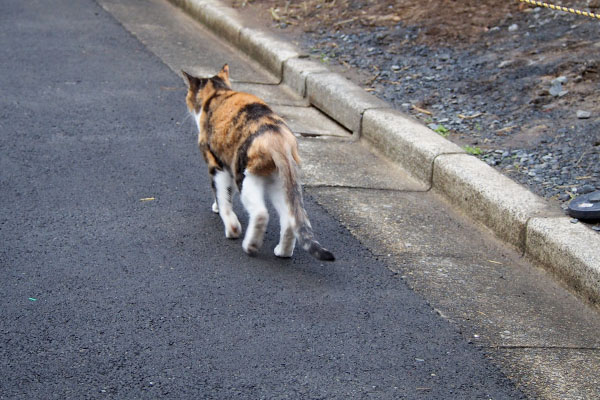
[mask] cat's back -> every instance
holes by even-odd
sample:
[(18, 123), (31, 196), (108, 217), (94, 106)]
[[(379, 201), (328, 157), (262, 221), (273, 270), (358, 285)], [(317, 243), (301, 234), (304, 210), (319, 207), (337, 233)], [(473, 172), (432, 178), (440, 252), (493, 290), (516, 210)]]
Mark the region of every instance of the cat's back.
[(252, 94), (230, 90), (219, 95), (220, 99), (215, 99), (213, 107), (209, 104), (206, 110), (205, 129), (210, 146), (225, 159), (228, 164), (234, 162), (235, 155), (249, 146), (258, 137), (270, 137), (272, 134), (290, 136), (289, 129), (281, 117), (276, 114), (263, 100)]
[(225, 127), (250, 130), (256, 124), (263, 122), (269, 122), (273, 123), (282, 121), (266, 103), (264, 100), (252, 94), (230, 90), (221, 94), (222, 100), (215, 109), (208, 108), (208, 115), (211, 120), (210, 122), (215, 125), (221, 125), (224, 129)]

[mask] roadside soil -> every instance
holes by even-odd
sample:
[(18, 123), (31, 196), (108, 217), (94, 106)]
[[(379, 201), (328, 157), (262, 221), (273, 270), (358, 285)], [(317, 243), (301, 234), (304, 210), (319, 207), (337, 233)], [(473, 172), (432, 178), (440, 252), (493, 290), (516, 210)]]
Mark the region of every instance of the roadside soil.
[[(565, 207), (577, 195), (600, 189), (600, 20), (528, 5), (518, 1), (476, 0), (319, 0), (294, 1), (278, 0), (228, 0), (231, 5), (279, 36), (284, 36), (309, 54), (400, 110), (411, 114), (434, 130), (540, 195)], [(599, 13), (600, 0), (560, 0), (563, 6)]]

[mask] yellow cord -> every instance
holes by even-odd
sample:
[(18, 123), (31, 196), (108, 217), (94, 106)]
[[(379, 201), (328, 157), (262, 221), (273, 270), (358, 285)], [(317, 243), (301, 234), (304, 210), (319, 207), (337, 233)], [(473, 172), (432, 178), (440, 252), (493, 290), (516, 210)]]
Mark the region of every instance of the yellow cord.
[(538, 1), (530, 0), (518, 0), (521, 2), (542, 7), (551, 8), (549, 9), (562, 11), (593, 18), (600, 19), (600, 14), (593, 13), (565, 7), (542, 2)]

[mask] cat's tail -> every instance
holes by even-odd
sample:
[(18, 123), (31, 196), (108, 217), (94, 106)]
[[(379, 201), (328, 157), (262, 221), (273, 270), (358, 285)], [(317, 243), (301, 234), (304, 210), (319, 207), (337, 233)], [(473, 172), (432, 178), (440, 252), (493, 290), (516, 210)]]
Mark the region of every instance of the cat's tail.
[(286, 199), (290, 212), (295, 236), (300, 246), (315, 258), (325, 261), (334, 261), (335, 257), (330, 251), (326, 249), (314, 238), (314, 234), (304, 206), (301, 183), (298, 178), (298, 165), (295, 160), (296, 157), (292, 156), (292, 150), (288, 148), (285, 150), (273, 150), (272, 153), (273, 160), (278, 170), (280, 178), (282, 179)]

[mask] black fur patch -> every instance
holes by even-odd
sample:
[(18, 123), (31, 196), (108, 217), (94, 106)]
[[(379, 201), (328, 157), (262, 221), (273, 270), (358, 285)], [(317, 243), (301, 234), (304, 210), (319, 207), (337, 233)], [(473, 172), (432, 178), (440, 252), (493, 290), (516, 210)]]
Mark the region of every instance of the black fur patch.
[(223, 79), (217, 76), (213, 76), (215, 77), (210, 78), (213, 83), (214, 87), (216, 90), (221, 89), (231, 89), (225, 82)]
[(317, 241), (313, 241), (310, 246), (308, 250), (309, 254), (318, 259), (324, 261), (335, 261), (335, 256), (329, 251), (321, 246)]
[(207, 148), (209, 152), (215, 160), (216, 161), (218, 166), (217, 169), (218, 170), (223, 170), (224, 164), (222, 160), (213, 152), (209, 145)]
[(273, 117), (274, 113), (267, 105), (260, 103), (250, 103), (241, 108), (232, 119), (232, 127), (243, 126), (249, 123), (249, 122), (258, 121), (266, 117), (268, 117), (266, 122), (273, 123), (279, 123)]

